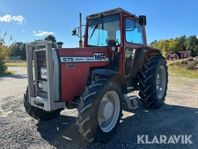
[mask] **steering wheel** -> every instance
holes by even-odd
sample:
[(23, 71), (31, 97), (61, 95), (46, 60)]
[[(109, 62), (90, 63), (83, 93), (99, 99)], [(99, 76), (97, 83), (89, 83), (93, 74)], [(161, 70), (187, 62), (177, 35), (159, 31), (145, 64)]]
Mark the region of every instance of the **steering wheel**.
[(113, 39), (109, 39), (111, 40), (107, 40), (107, 45), (110, 46), (116, 46), (117, 42)]

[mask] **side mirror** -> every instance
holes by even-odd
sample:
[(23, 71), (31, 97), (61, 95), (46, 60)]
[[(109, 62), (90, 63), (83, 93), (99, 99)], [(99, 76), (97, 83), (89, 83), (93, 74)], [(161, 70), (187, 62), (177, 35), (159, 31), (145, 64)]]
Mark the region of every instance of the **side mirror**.
[(77, 30), (75, 27), (72, 32), (72, 36), (77, 36), (78, 35)]
[(140, 25), (144, 25), (145, 26), (147, 22), (146, 21), (146, 16), (142, 15), (140, 16), (139, 17), (139, 23)]

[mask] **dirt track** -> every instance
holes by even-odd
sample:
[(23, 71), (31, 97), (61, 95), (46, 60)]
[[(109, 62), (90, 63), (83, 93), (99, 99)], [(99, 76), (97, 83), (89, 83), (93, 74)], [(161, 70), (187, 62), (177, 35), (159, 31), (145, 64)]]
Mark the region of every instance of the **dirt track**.
[[(149, 149), (157, 148), (181, 148), (198, 149), (198, 79), (180, 78), (173, 76), (170, 77), (169, 82), (168, 94), (166, 99), (166, 103), (161, 109), (150, 111), (140, 108), (130, 112), (125, 111), (122, 120), (122, 122), (115, 137), (107, 144), (86, 144), (78, 132), (75, 123), (75, 118), (77, 115), (76, 110), (64, 110), (59, 118), (46, 122), (39, 122), (33, 119), (27, 114), (25, 113), (22, 101), (24, 92), (26, 87), (26, 75), (24, 68), (19, 68), (17, 74), (5, 77), (0, 77), (0, 148), (54, 148), (64, 149), (83, 148), (124, 148), (151, 148)], [(158, 145), (143, 145), (137, 144), (137, 135), (143, 135), (143, 134), (151, 136), (163, 134), (161, 135), (192, 135), (192, 140), (193, 144), (187, 145), (180, 144)]]

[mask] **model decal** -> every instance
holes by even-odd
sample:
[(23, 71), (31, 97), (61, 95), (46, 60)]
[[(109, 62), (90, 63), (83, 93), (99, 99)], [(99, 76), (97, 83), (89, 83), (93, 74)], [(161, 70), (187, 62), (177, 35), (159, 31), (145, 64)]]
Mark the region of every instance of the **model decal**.
[(90, 57), (67, 57), (69, 56), (64, 57), (60, 57), (60, 60), (62, 63), (67, 62), (108, 62), (109, 60), (110, 59), (103, 54), (105, 53), (94, 53), (94, 56)]

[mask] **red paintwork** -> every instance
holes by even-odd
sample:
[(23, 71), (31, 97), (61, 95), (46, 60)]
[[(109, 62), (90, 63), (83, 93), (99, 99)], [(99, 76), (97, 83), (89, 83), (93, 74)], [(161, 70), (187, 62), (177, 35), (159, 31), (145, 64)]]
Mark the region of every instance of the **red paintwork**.
[[(125, 39), (125, 18), (129, 18), (134, 20), (137, 21), (138, 21), (138, 17), (134, 16), (135, 15), (130, 15), (124, 12), (120, 13), (120, 25), (121, 35), (120, 33), (121, 44), (119, 48), (120, 55), (119, 62), (119, 66), (122, 66), (119, 69), (119, 73), (122, 75), (124, 75), (125, 70), (124, 65), (125, 60), (124, 59), (124, 50), (126, 47), (130, 47), (136, 49), (144, 47), (148, 47), (147, 46), (146, 31), (145, 26), (142, 26), (143, 32), (142, 31), (143, 35), (144, 45), (140, 45), (131, 43), (127, 43)], [(87, 47), (88, 45), (88, 19), (86, 19), (85, 37), (84, 42), (84, 47)]]
[[(108, 65), (110, 63), (108, 62), (86, 62), (74, 63), (70, 63), (66, 62), (68, 63), (61, 63), (60, 69), (61, 79), (60, 84), (61, 82), (61, 100), (64, 101), (70, 101), (74, 99), (75, 97), (80, 96), (85, 88), (90, 69), (96, 67), (103, 67)], [(94, 53), (98, 52), (102, 52), (103, 53), (107, 56), (109, 57), (108, 54), (110, 49), (108, 48), (76, 48), (70, 49), (72, 48), (68, 48), (66, 49), (60, 49), (59, 48), (58, 53), (60, 57), (69, 56), (79, 56), (90, 57), (94, 55)], [(73, 64), (76, 66), (72, 69), (68, 69), (67, 67), (67, 64)]]
[[(64, 101), (69, 101), (73, 100), (76, 96), (80, 96), (85, 88), (90, 69), (95, 67), (95, 68), (107, 66), (109, 62), (89, 62), (87, 63), (75, 63), (75, 69), (66, 69), (66, 64), (70, 64), (68, 63), (61, 63), (61, 93), (61, 100)], [(143, 27), (143, 31), (144, 45), (139, 45), (125, 42), (125, 18), (127, 17), (132, 19), (138, 22), (138, 18), (132, 15), (130, 15), (124, 12), (123, 12), (121, 13), (120, 14), (120, 25), (121, 35), (120, 33), (121, 44), (119, 48), (118, 46), (118, 50), (120, 54), (119, 61), (119, 73), (123, 76), (125, 71), (124, 68), (125, 64), (124, 51), (126, 47), (129, 47), (137, 49), (139, 48), (146, 47), (147, 45), (145, 29), (144, 25)], [(112, 57), (112, 53), (110, 48), (97, 47), (93, 47), (93, 48), (88, 47), (88, 20), (87, 18), (86, 22), (84, 45), (85, 48), (64, 49), (59, 49), (58, 52), (60, 56), (93, 56), (93, 53), (97, 52), (101, 52), (105, 53), (107, 57)]]

